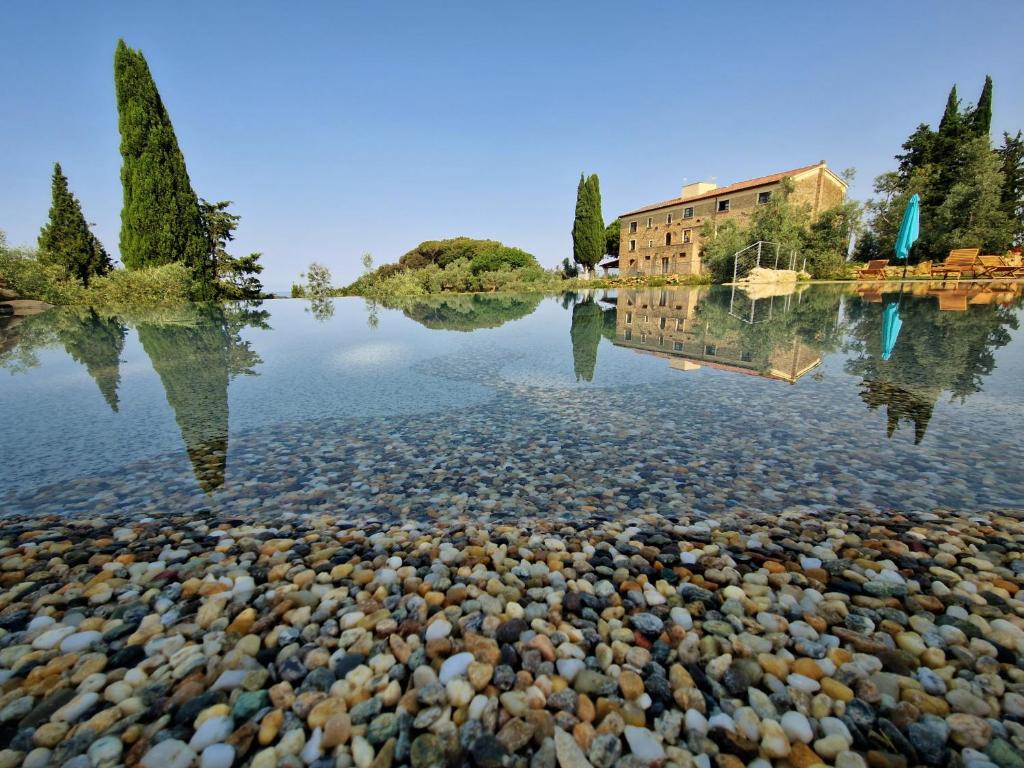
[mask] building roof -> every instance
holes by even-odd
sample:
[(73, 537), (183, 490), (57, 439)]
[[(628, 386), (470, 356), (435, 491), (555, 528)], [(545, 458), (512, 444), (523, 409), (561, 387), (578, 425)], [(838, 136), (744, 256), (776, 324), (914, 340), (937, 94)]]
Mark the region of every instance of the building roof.
[[(650, 205), (624, 213), (620, 218), (655, 210), (666, 207), (723, 196), (746, 190), (777, 183), (786, 177), (791, 177), (814, 169), (820, 166), (828, 170), (823, 162), (752, 179), (717, 188), (704, 193), (687, 197), (679, 197)], [(845, 182), (833, 173), (832, 175), (845, 186)]]

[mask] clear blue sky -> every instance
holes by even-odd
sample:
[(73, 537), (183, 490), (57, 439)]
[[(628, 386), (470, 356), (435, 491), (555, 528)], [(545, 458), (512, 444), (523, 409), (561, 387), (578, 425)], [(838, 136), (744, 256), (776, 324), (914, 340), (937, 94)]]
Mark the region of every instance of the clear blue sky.
[(118, 36), (144, 52), (172, 117), (196, 191), (208, 200), (232, 199), (243, 219), (235, 249), (264, 251), (267, 287), (284, 290), (313, 259), (328, 264), (339, 284), (358, 274), (360, 253), (370, 250), (379, 263), (392, 260), (421, 240), (459, 235), (494, 238), (525, 248), (552, 266), (571, 252), (569, 233), (579, 172), (599, 173), (607, 221), (631, 208), (677, 195), (683, 182), (715, 177), (721, 185), (826, 159), (834, 169), (857, 168), (852, 194), (863, 199), (909, 132), (921, 121), (937, 123), (949, 86), (956, 81), (964, 98), (975, 100), (987, 72), (995, 77), (994, 134), (1024, 127), (1024, 58), (1020, 44), (1024, 1), (799, 2), (479, 2), (106, 2), (80, 3), (26, 0), (4, 7), (4, 52), (0, 60), (0, 225), (13, 243), (33, 243), (48, 211), (50, 164), (59, 159), (106, 248), (116, 254), (121, 198), (112, 58)]

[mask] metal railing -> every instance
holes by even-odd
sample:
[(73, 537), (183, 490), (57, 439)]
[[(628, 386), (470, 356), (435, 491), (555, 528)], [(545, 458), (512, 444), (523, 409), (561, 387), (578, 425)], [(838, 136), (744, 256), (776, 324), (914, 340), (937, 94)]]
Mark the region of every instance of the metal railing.
[(796, 269), (798, 255), (796, 249), (790, 250), (788, 256), (782, 253), (782, 248), (779, 243), (767, 241), (758, 241), (734, 253), (734, 268), (733, 283), (755, 268), (763, 267), (778, 270), (781, 264), (783, 269), (794, 270)]

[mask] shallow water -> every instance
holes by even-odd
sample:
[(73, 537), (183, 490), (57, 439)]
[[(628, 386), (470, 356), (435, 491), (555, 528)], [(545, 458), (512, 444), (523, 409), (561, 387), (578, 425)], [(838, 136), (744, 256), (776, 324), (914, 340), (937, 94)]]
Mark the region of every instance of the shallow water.
[(925, 511), (940, 508), (1024, 508), (1024, 342), (1018, 329), (1022, 308), (1020, 284), (957, 291), (919, 284), (856, 293), (846, 286), (813, 286), (789, 295), (755, 298), (728, 288), (650, 289), (561, 296), (454, 296), (387, 308), (348, 298), (317, 306), (301, 300), (274, 300), (260, 305), (104, 314), (76, 309), (54, 310), (0, 326), (1, 512), (20, 514), (156, 513), (211, 510), (272, 516), (286, 512), (326, 512), (355, 519), (464, 513), (495, 518), (566, 514), (579, 510), (612, 516), (647, 510), (669, 515), (726, 510), (844, 509)]

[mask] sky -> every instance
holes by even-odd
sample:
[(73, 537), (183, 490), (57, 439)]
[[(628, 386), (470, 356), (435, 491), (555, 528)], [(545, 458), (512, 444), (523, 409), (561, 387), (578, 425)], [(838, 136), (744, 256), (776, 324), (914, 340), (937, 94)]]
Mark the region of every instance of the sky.
[(377, 264), (392, 261), (423, 240), (462, 235), (496, 239), (532, 252), (548, 267), (571, 255), (570, 235), (579, 173), (599, 174), (606, 221), (639, 206), (677, 196), (683, 183), (711, 179), (721, 185), (826, 160), (832, 169), (856, 168), (851, 197), (867, 199), (874, 176), (892, 168), (901, 143), (919, 122), (937, 123), (952, 83), (965, 101), (975, 101), (987, 73), (995, 78), (993, 136), (1024, 128), (1024, 62), (1018, 37), (1024, 21), (1022, 0), (958, 0), (730, 2), (422, 2), (69, 2), (18, 0), (3, 5), (4, 54), (0, 59), (0, 226), (13, 244), (34, 244), (49, 209), (51, 164), (59, 160), (98, 237), (116, 256), (121, 203), (119, 142), (112, 70), (117, 38), (143, 51), (170, 114), (197, 194), (209, 200), (231, 200), (242, 219), (232, 253), (263, 252), (266, 287), (283, 292), (313, 260), (327, 264), (339, 286), (359, 275), (361, 254), (371, 252)]

